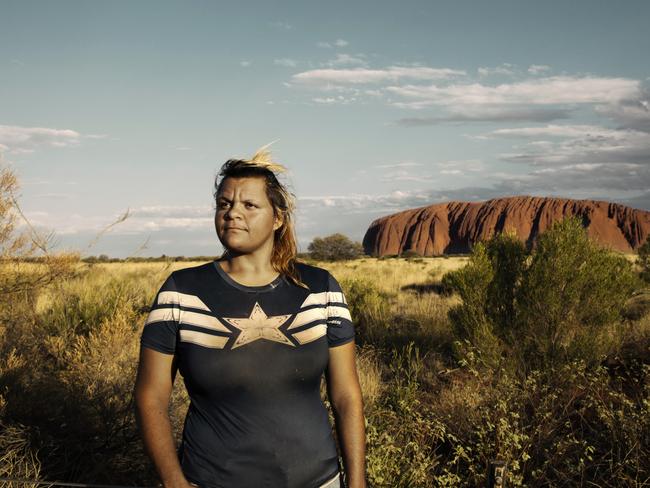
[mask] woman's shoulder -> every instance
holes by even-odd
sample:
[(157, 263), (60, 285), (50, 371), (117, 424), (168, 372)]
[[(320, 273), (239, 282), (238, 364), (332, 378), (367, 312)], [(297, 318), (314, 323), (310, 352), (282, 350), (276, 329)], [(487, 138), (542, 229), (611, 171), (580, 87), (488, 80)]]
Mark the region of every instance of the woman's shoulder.
[(212, 273), (214, 265), (214, 261), (203, 264), (181, 268), (173, 271), (170, 273), (168, 278), (174, 281), (178, 285), (182, 284), (186, 285), (198, 282), (204, 280), (206, 276)]
[(302, 262), (296, 261), (295, 266), (296, 270), (300, 276), (300, 280), (312, 289), (320, 288), (327, 289), (331, 276), (329, 272), (325, 269)]
[(297, 271), (305, 274), (317, 276), (329, 276), (329, 271), (323, 268), (308, 264), (304, 262), (300, 261), (295, 261), (294, 265), (295, 265)]

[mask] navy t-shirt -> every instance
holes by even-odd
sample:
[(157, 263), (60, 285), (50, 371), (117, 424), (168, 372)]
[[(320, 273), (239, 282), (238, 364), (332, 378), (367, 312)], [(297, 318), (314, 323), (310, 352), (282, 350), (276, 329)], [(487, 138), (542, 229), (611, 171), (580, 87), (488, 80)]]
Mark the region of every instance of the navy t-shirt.
[(158, 292), (142, 332), (141, 345), (168, 354), (175, 354), (191, 401), (185, 422), (179, 454), (183, 471), (187, 479), (203, 488), (316, 488), (336, 475), (339, 469), (337, 452), (326, 410), (320, 398), (321, 377), (328, 364), (328, 349), (354, 340), (354, 331), (345, 298), (336, 280), (325, 270), (299, 263), (297, 267), (301, 280), (309, 289), (295, 285), (282, 275), (266, 286), (245, 286), (236, 282), (215, 262), (172, 272)]

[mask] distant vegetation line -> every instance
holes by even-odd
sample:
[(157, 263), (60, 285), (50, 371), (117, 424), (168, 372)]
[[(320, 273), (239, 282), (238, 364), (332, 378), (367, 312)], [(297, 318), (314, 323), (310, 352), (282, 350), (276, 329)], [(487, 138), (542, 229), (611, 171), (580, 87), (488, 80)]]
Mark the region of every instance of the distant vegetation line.
[[(218, 259), (221, 255), (209, 256), (204, 255), (192, 256), (169, 256), (164, 254), (156, 257), (129, 257), (125, 258), (111, 257), (107, 255), (91, 256), (80, 258), (80, 262), (89, 263), (145, 263), (168, 262), (206, 262)], [(456, 257), (466, 257), (470, 254), (447, 254), (439, 256), (421, 256), (410, 251), (408, 251), (400, 255), (389, 255), (376, 258), (381, 260), (394, 259), (434, 259), (438, 258), (449, 259)], [(44, 256), (31, 256), (27, 257), (2, 258), (7, 261), (15, 261), (36, 263), (45, 262), (48, 258)], [(297, 258), (302, 261), (324, 261), (313, 258), (310, 253), (298, 253)], [(361, 255), (356, 258), (371, 258), (371, 256)], [(335, 258), (330, 261), (338, 261)]]

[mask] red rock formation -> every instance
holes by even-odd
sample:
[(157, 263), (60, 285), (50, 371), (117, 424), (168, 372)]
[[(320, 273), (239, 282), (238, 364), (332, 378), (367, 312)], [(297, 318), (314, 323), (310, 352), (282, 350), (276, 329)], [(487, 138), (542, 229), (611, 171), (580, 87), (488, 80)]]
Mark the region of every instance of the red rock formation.
[(489, 199), (483, 202), (463, 202), (453, 201), (404, 211), (377, 219), (370, 225), (363, 239), (363, 245), (366, 253), (377, 256), (401, 254), (406, 251), (414, 251), (424, 256), (469, 252), (471, 244), (509, 229), (514, 230), (519, 238), (529, 246), (533, 245), (536, 237), (554, 222), (569, 216), (580, 216), (591, 238), (613, 249), (631, 253), (644, 243), (650, 231), (650, 212), (636, 209), (619, 204), (603, 201), (523, 196)]

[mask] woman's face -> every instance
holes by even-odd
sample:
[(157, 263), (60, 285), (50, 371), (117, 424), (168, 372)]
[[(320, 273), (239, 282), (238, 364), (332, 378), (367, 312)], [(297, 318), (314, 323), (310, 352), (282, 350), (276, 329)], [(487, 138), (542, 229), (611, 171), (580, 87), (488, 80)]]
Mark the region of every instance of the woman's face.
[(282, 221), (274, 215), (274, 210), (266, 192), (266, 181), (260, 177), (247, 177), (239, 178), (227, 177), (223, 182), (216, 199), (215, 228), (220, 241), (228, 251), (238, 254), (251, 254), (257, 251), (266, 249), (272, 252), (274, 237), (274, 231), (281, 226)]

